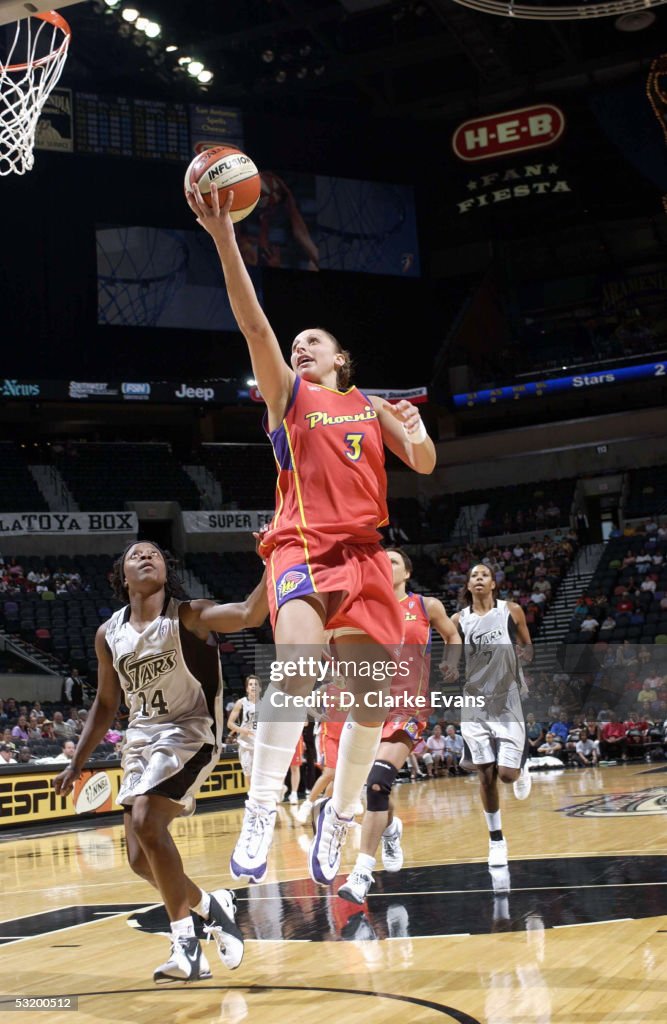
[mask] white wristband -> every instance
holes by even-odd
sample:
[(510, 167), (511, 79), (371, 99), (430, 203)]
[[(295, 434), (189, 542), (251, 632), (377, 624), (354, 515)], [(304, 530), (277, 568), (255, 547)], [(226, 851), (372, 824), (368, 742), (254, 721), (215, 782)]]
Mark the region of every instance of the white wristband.
[(404, 428), (407, 438), (412, 444), (418, 445), (424, 443), (428, 436), (425, 426), (421, 418), (419, 419), (418, 427), (409, 433), (405, 427)]

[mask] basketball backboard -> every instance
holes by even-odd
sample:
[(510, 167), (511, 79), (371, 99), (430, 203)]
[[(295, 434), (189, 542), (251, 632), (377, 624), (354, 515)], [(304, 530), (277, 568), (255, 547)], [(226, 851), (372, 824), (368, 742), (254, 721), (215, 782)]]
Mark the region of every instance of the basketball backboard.
[(63, 8), (81, 2), (81, 0), (0, 0), (0, 25), (11, 23), (37, 13)]

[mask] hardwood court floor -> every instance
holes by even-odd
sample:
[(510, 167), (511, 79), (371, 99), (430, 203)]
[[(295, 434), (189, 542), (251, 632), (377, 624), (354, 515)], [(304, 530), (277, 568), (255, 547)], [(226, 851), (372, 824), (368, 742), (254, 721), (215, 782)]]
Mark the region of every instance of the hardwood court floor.
[[(444, 779), (397, 787), (396, 808), (404, 822), (405, 866), (397, 875), (376, 871), (376, 885), (363, 909), (347, 903), (309, 882), (299, 838), (308, 834), (282, 806), (267, 884), (239, 891), (239, 922), (247, 938), (245, 961), (235, 973), (226, 971), (210, 943), (207, 950), (214, 978), (191, 987), (155, 988), (151, 970), (167, 957), (166, 920), (152, 889), (125, 868), (122, 829), (115, 825), (0, 841), (2, 996), (79, 995), (78, 1012), (28, 1011), (28, 1020), (83, 1024), (106, 1021), (298, 1024), (320, 1018), (367, 1024), (453, 1022), (476, 1024), (663, 1024), (667, 1019), (667, 858), (666, 854), (667, 772), (643, 764), (634, 766), (539, 774), (528, 802), (516, 802), (509, 786), (502, 790), (503, 823), (510, 850), (510, 873), (486, 868), (486, 830), (474, 778)], [(241, 822), (241, 809), (202, 813), (173, 825), (189, 874), (209, 889), (228, 885), (227, 862)], [(352, 866), (357, 829), (346, 846), (344, 867)]]

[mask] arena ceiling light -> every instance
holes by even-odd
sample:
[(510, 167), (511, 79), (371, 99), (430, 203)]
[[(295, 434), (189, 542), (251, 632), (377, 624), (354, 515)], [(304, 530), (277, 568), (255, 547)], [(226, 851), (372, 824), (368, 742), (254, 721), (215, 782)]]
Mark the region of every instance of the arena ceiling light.
[(534, 3), (515, 3), (511, 0), (454, 0), (457, 4), (480, 12), (499, 16), (529, 20), (557, 21), (564, 20), (583, 20), (606, 17), (618, 17), (637, 11), (641, 11), (667, 3), (667, 0), (606, 0), (599, 2), (572, 4), (564, 4), (557, 0), (544, 0)]
[(187, 66), (187, 71), (191, 76), (196, 77), (204, 70), (204, 65), (202, 62), (195, 60), (191, 60)]

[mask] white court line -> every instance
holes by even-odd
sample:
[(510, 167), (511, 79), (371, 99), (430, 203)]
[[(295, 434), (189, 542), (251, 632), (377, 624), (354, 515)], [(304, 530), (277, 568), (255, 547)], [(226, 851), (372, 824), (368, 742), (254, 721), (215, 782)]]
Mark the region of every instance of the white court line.
[(595, 925), (605, 925), (613, 923), (619, 923), (623, 922), (634, 921), (634, 918), (625, 918), (621, 919), (613, 919), (569, 924), (556, 926), (552, 926), (554, 930), (557, 929), (568, 928), (583, 927)]

